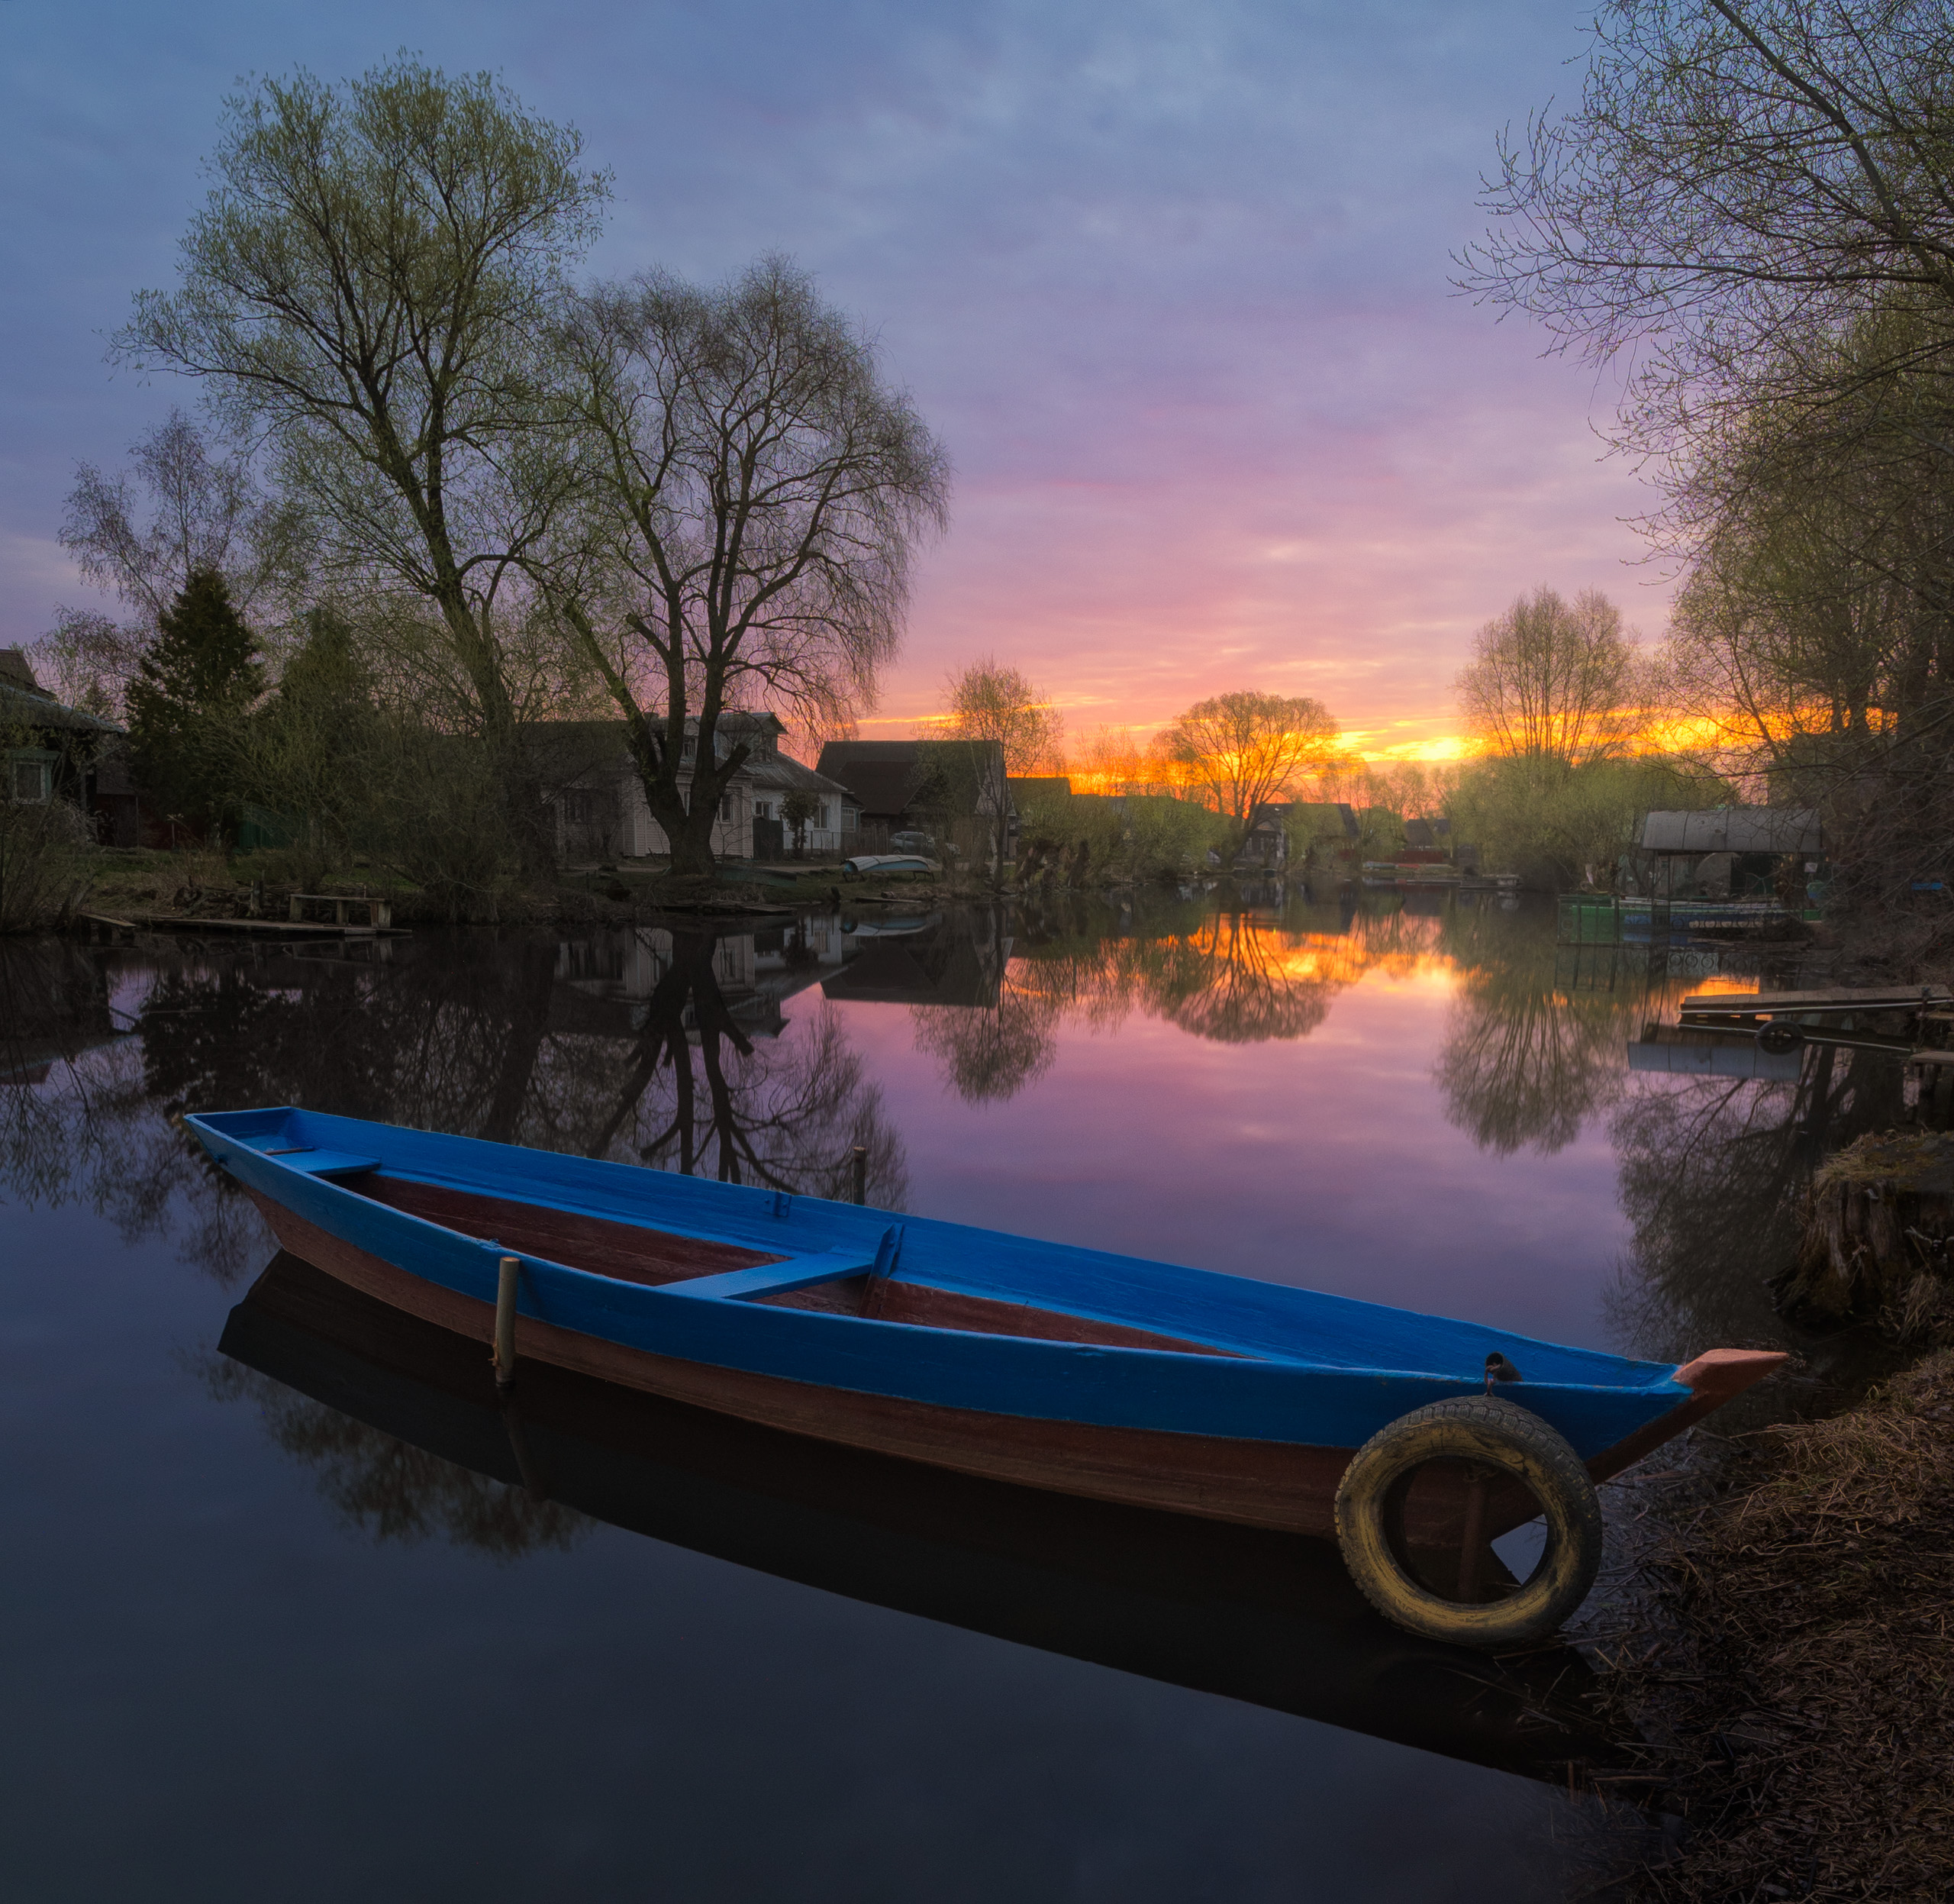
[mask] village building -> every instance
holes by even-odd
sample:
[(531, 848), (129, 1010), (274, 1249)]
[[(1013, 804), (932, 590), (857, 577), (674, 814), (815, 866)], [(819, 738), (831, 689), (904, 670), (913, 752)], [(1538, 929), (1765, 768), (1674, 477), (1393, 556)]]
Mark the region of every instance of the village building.
[[(714, 747), (720, 759), (743, 743), (748, 756), (723, 794), (712, 829), (712, 850), (717, 858), (777, 860), (792, 853), (818, 857), (846, 857), (857, 850), (862, 808), (848, 789), (780, 750), (785, 726), (772, 714), (728, 712), (718, 718)], [(663, 856), (669, 852), (669, 841), (652, 815), (621, 721), (537, 722), (524, 729), (537, 753), (556, 819), (556, 850), (567, 862)], [(679, 783), (688, 797), (696, 754), (698, 722), (688, 719), (679, 767)], [(805, 817), (797, 828), (790, 802), (800, 807)]]
[(1289, 860), (1289, 806), (1285, 803), (1264, 803), (1258, 804), (1252, 812), (1242, 845), (1235, 857), (1236, 866), (1274, 873), (1285, 870)]
[(1826, 841), (1820, 817), (1815, 808), (1725, 806), (1699, 810), (1655, 810), (1646, 814), (1639, 841), (1641, 864), (1623, 854), (1617, 878), (1621, 890), (1633, 892), (1643, 886), (1656, 898), (1699, 897), (1718, 899), (1777, 897), (1802, 904), (1809, 884), (1822, 876)]
[(25, 653), (18, 647), (0, 649), (0, 764), (5, 764), (0, 795), (10, 803), (42, 805), (59, 798), (69, 802), (111, 844), (136, 844), (139, 828), (136, 798), (120, 741), (124, 731), (116, 724), (81, 709), (66, 706), (40, 686)]
[(824, 746), (818, 763), (820, 773), (845, 787), (859, 806), (865, 851), (885, 848), (903, 833), (936, 834), (955, 821), (981, 820), (994, 835), (1000, 799), (1004, 806), (1007, 857), (1014, 851), (1020, 821), (1000, 741), (919, 739), (876, 741), (830, 741)]

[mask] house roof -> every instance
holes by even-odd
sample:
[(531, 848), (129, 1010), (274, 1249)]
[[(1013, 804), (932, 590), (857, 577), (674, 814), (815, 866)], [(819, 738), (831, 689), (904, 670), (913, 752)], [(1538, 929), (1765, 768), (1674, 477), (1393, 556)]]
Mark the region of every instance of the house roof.
[(978, 750), (988, 750), (994, 764), (1001, 759), (1001, 744), (996, 741), (971, 742), (924, 738), (885, 741), (831, 741), (824, 744), (817, 763), (819, 772), (847, 789), (859, 802), (865, 817), (894, 821), (904, 818), (934, 770), (946, 773), (953, 789), (952, 801), (985, 805), (970, 763)]
[(1658, 853), (1703, 853), (1717, 852), (1817, 854), (1823, 850), (1823, 828), (1817, 810), (1762, 807), (1723, 807), (1695, 811), (1651, 811), (1645, 820), (1640, 844), (1646, 850)]
[(0, 685), (50, 700), (53, 698), (41, 689), (23, 650), (17, 647), (0, 648)]
[[(525, 723), (522, 730), (537, 749), (547, 778), (565, 786), (589, 774), (605, 772), (636, 773), (621, 718)], [(783, 792), (798, 789), (853, 801), (849, 789), (778, 751), (750, 755), (736, 779), (757, 789)], [(773, 715), (729, 712), (719, 718), (718, 731), (742, 738), (756, 730), (786, 731)], [(688, 720), (688, 731), (696, 732), (697, 720)], [(682, 776), (691, 771), (688, 762), (681, 765)]]
[(918, 788), (922, 775), (914, 760), (846, 760), (837, 765), (831, 763), (828, 749), (823, 749), (820, 770), (846, 788), (866, 815), (880, 818), (896, 818), (904, 815)]
[(748, 761), (742, 774), (756, 789), (788, 792), (799, 790), (827, 797), (840, 796), (846, 804), (859, 805), (858, 799), (847, 786), (788, 756), (776, 754)]
[(24, 652), (18, 647), (0, 649), (0, 725), (115, 734), (123, 731), (117, 724), (89, 712), (63, 705), (40, 685)]

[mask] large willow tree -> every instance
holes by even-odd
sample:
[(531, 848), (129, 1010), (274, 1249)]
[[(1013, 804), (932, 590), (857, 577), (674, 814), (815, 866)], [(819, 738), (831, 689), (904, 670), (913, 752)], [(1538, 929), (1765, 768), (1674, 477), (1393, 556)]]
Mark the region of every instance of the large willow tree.
[(912, 555), (920, 538), (946, 520), (948, 459), (904, 394), (885, 381), (871, 340), (785, 260), (768, 258), (726, 285), (701, 289), (659, 273), (599, 288), (573, 299), (555, 338), (582, 449), (580, 530), (544, 571), (553, 601), (623, 715), (650, 811), (669, 841), (674, 873), (706, 874), (714, 870), (713, 826), (727, 789), (748, 756), (743, 743), (721, 746), (720, 722), (730, 708), (761, 706), (827, 723), (873, 703), (879, 673), (897, 650), (907, 607)]
[(231, 98), (209, 167), (214, 186), (182, 240), (178, 288), (142, 293), (118, 349), (126, 360), (197, 377), (240, 431), (269, 440), (285, 489), (320, 525), (327, 552), (353, 578), (430, 604), (468, 691), (527, 871), (543, 871), (551, 857), (545, 808), (522, 745), (505, 644), (524, 557), (551, 528), (565, 492), (550, 365), (539, 350), (562, 295), (564, 269), (594, 237), (607, 179), (581, 167), (579, 135), (530, 114), (490, 75), (453, 77), (405, 56), (337, 86), (301, 71)]

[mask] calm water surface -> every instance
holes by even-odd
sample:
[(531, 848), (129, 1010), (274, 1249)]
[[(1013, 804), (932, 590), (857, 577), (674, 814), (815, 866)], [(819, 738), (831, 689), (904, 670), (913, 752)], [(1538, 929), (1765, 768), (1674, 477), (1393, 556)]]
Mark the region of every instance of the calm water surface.
[(1762, 1083), (1632, 1072), (1627, 1047), (1681, 992), (1756, 969), (1712, 947), (1647, 957), (1556, 949), (1550, 915), (1353, 908), (1272, 894), (1230, 909), (1208, 897), (1014, 915), (820, 915), (749, 927), (420, 935), (356, 947), (10, 946), (0, 953), (0, 1240), (8, 1676), (0, 1867), (21, 1899), (1524, 1899), (1565, 1896), (1581, 1822), (1520, 1738), (1527, 1690), (1375, 1622), (1321, 1547), (1053, 1502), (741, 1432), (567, 1385), (530, 1426), (527, 1486), (476, 1365), (323, 1297), (181, 1137), (175, 1113), (278, 1102), (840, 1195), (853, 1144), (869, 1147), (871, 1202), (1487, 1321), (1523, 1332), (1654, 1355), (1775, 1334), (1762, 1276), (1781, 1245), (1785, 1190), (1819, 1144), (1879, 1112), (1893, 1081), (1845, 1067)]

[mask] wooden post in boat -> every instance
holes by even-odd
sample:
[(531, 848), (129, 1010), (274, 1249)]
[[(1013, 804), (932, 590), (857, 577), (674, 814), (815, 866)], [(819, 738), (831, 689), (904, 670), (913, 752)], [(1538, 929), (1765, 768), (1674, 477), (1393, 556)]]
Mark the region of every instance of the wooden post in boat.
[(866, 1205), (866, 1171), (869, 1154), (866, 1147), (857, 1145), (853, 1147), (851, 1156), (852, 1179), (852, 1201), (857, 1205)]
[(507, 1389), (514, 1386), (515, 1370), (514, 1330), (520, 1258), (513, 1255), (504, 1255), (500, 1260), (495, 1328), (494, 1359), (495, 1385), (498, 1389)]

